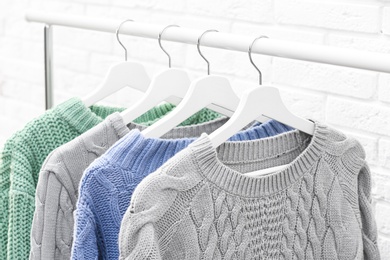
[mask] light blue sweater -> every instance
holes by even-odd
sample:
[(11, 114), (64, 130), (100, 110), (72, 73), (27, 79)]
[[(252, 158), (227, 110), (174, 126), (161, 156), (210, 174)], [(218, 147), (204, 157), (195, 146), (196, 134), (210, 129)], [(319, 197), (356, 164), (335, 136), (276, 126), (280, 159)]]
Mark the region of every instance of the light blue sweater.
[[(72, 251), (72, 259), (118, 259), (119, 255), (118, 238), (122, 219), (129, 205), (132, 194), (137, 185), (149, 174), (163, 165), (166, 161), (185, 148), (196, 139), (192, 138), (172, 139), (160, 139), (146, 138), (137, 130), (133, 130), (120, 140), (102, 156), (94, 161), (85, 172), (80, 185), (79, 196), (75, 219), (74, 241)], [(235, 141), (252, 140), (276, 135), (293, 129), (272, 120), (263, 124), (258, 124), (249, 129), (239, 132), (228, 141)]]

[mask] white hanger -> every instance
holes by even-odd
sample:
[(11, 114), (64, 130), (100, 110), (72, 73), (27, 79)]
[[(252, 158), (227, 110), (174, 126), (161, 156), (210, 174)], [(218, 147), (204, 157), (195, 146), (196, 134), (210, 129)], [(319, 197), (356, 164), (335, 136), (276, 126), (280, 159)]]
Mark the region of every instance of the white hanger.
[(169, 25), (160, 32), (158, 36), (158, 42), (162, 50), (167, 54), (169, 63), (169, 68), (159, 73), (153, 78), (149, 87), (141, 100), (121, 113), (124, 123), (127, 124), (131, 122), (164, 100), (177, 105), (184, 97), (191, 83), (187, 72), (183, 70), (171, 68), (171, 58), (167, 51), (163, 47), (161, 43), (161, 37), (164, 31), (170, 27), (179, 27), (176, 25)]
[[(236, 111), (232, 116), (228, 122), (227, 122), (221, 127), (212, 133), (209, 137), (214, 148), (218, 147), (245, 126), (254, 120), (260, 115), (270, 118), (302, 131), (313, 136), (315, 126), (313, 122), (297, 116), (287, 109), (282, 100), (278, 89), (274, 87), (266, 87), (260, 86), (244, 92)], [(260, 71), (254, 63), (251, 56), (251, 51), (254, 43), (259, 39), (265, 37), (258, 37), (251, 44), (248, 51), (250, 60), (253, 66), (260, 72)], [(261, 76), (260, 78), (260, 84), (261, 82)]]
[(125, 51), (125, 62), (121, 62), (114, 65), (110, 68), (102, 84), (93, 92), (83, 99), (83, 103), (88, 107), (92, 105), (114, 93), (125, 87), (130, 87), (138, 90), (144, 92), (146, 91), (150, 83), (150, 79), (146, 72), (145, 68), (142, 64), (135, 62), (127, 62), (127, 50), (120, 40), (119, 37), (119, 31), (121, 27), (126, 21), (134, 21), (129, 19), (122, 22), (118, 27), (116, 31), (116, 36), (118, 41)]
[(226, 116), (231, 116), (237, 107), (239, 102), (239, 99), (232, 88), (228, 79), (220, 76), (210, 76), (210, 65), (208, 61), (200, 51), (200, 43), (201, 39), (205, 33), (213, 31), (216, 32), (216, 30), (206, 30), (198, 39), (197, 47), (200, 55), (206, 61), (208, 70), (208, 75), (192, 82), (190, 87), (182, 102), (169, 114), (159, 121), (141, 132), (147, 137), (153, 137), (157, 138), (160, 137), (203, 108), (207, 107)]

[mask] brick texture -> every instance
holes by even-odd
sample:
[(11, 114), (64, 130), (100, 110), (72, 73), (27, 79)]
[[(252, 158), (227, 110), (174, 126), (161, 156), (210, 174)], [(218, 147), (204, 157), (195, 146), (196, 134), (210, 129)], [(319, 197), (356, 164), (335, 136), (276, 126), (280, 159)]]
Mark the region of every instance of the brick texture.
[[(24, 22), (24, 12), (28, 9), (35, 9), (121, 20), (130, 18), (138, 21), (160, 24), (162, 29), (165, 25), (174, 23), (187, 27), (203, 29), (217, 29), (221, 31), (254, 36), (266, 35), (271, 38), (385, 53), (390, 53), (390, 1), (348, 0), (266, 0), (262, 1), (226, 0), (171, 0), (163, 1), (151, 0), (119, 1), (101, 0), (65, 0), (61, 1), (37, 0), (0, 0), (0, 146), (17, 130), (44, 111), (43, 25)], [(304, 117), (317, 119), (329, 124), (360, 140), (366, 150), (367, 160), (372, 170), (374, 207), (379, 229), (379, 245), (383, 259), (390, 259), (390, 74), (372, 72), (258, 55), (253, 56), (263, 75), (263, 83), (279, 87), (283, 100), (292, 111)], [(57, 27), (54, 32), (54, 100), (57, 104), (73, 96), (85, 96), (101, 83), (111, 64), (124, 60), (123, 51), (112, 34)], [(206, 48), (202, 50), (211, 63), (211, 73), (229, 77), (234, 89), (239, 93), (248, 88), (256, 87), (258, 74), (251, 65), (246, 54)], [(129, 60), (141, 62), (151, 76), (167, 66), (167, 57), (159, 48), (156, 40), (131, 37), (121, 37), (129, 52)], [(206, 74), (206, 64), (199, 56), (195, 47), (177, 43), (163, 42), (171, 55), (173, 66), (187, 69), (193, 79)], [(101, 101), (105, 104), (127, 107), (138, 99), (141, 95), (127, 88)]]

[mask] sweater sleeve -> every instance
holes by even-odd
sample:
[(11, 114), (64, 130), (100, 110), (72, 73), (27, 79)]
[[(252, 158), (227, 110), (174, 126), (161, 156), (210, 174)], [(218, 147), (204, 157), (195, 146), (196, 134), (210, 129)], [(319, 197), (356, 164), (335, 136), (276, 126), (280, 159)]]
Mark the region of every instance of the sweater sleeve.
[(30, 229), (32, 221), (32, 217), (34, 213), (34, 197), (27, 193), (14, 190), (10, 190), (9, 209), (9, 221), (8, 232), (7, 255), (7, 259), (27, 259), (29, 255), (30, 249)]
[[(183, 216), (184, 208), (180, 209), (189, 203), (193, 195), (190, 191), (194, 189), (201, 181), (196, 174), (183, 174), (186, 170), (194, 168), (190, 166), (185, 169), (173, 167), (169, 165), (175, 166), (180, 159), (190, 164), (193, 162), (189, 158), (177, 155), (176, 158), (145, 178), (136, 188), (131, 199), (131, 203), (122, 219), (119, 237), (120, 259), (162, 259), (167, 247), (178, 228)], [(181, 214), (169, 214), (172, 207)], [(157, 230), (158, 225), (165, 227)], [(184, 259), (182, 258), (171, 258), (174, 259)], [(161, 224), (162, 219), (165, 224)]]
[(9, 139), (4, 145), (3, 149), (0, 153), (0, 259), (6, 259), (7, 251), (7, 244), (8, 222), (8, 209), (9, 199), (10, 177), (10, 171), (12, 147), (12, 140), (14, 139)]
[(81, 190), (80, 195), (78, 202), (75, 216), (74, 235), (74, 239), (72, 247), (71, 259), (98, 259), (99, 255), (97, 240), (97, 234), (95, 218), (94, 218), (92, 206), (89, 202), (89, 197), (86, 192)]
[(158, 240), (157, 235), (152, 223), (148, 223), (143, 226), (138, 231), (136, 237), (134, 241), (135, 242), (133, 250), (128, 250), (122, 246), (121, 249), (125, 253), (120, 255), (120, 259), (131, 260), (141, 259), (158, 260), (162, 259), (158, 245)]
[(71, 243), (72, 239), (69, 230), (73, 230), (73, 209), (68, 192), (58, 179), (55, 173), (51, 170), (42, 170), (39, 177), (35, 199), (35, 209), (31, 233), (31, 244), (30, 259), (57, 259), (55, 251), (60, 250), (61, 254), (70, 258), (71, 248)]
[(15, 148), (12, 154), (11, 170), (10, 175), (9, 207), (8, 212), (9, 216), (8, 229), (7, 259), (26, 259), (29, 257), (30, 247), (30, 236), (32, 220), (34, 212), (35, 194), (35, 185), (33, 179), (33, 170), (30, 161), (34, 158), (31, 153), (26, 147), (25, 143), (19, 142), (15, 142)]
[(359, 221), (362, 236), (364, 259), (369, 260), (380, 260), (380, 255), (377, 240), (377, 228), (374, 213), (372, 208), (371, 187), (371, 175), (369, 167), (365, 158), (366, 158), (365, 152), (363, 147), (356, 139), (350, 139), (351, 141), (349, 146), (345, 146), (349, 148), (341, 156), (342, 164), (344, 167), (341, 176), (342, 186), (344, 187), (345, 197), (349, 202)]
[(161, 204), (159, 204), (160, 200), (164, 200), (164, 204), (167, 206), (172, 202), (174, 197), (166, 200), (158, 195), (158, 202), (152, 198), (155, 191), (162, 195), (159, 191), (161, 187), (158, 186), (163, 183), (153, 180), (150, 174), (139, 184), (135, 190), (131, 199), (131, 203), (126, 212), (122, 220), (119, 237), (120, 260), (143, 259), (157, 260), (162, 258), (158, 249), (158, 238), (153, 223), (157, 222), (158, 220), (168, 207), (165, 207)]
[(364, 252), (364, 259), (371, 260), (380, 260), (380, 255), (379, 250), (377, 242), (377, 231), (375, 217), (372, 209), (371, 188), (371, 179), (369, 167), (365, 164), (361, 170), (358, 176), (358, 187), (359, 205), (361, 217), (362, 225), (363, 240)]

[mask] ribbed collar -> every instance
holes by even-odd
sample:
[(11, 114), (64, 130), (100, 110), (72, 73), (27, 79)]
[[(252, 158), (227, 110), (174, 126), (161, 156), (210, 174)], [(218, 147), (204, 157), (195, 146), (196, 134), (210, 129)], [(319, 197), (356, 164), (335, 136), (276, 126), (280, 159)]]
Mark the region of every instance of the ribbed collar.
[[(105, 153), (105, 158), (124, 168), (132, 167), (141, 154), (143, 158), (148, 154), (154, 155), (158, 159), (171, 157), (194, 141), (203, 133), (209, 134), (224, 124), (228, 119), (224, 118), (220, 118), (209, 122), (196, 125), (176, 127), (161, 138), (147, 138), (140, 132), (146, 127), (132, 123), (126, 127), (120, 117), (114, 114), (109, 118), (114, 119), (112, 124), (117, 130), (118, 135), (126, 135)], [(256, 124), (252, 127), (240, 132), (233, 136), (230, 140), (234, 141), (239, 140), (253, 140), (271, 136), (286, 132), (291, 130), (291, 128), (272, 120), (262, 124)], [(129, 132), (129, 126), (135, 128)], [(164, 155), (159, 157), (160, 153)]]
[[(85, 106), (81, 99), (75, 97), (68, 100), (60, 104), (51, 110), (50, 111), (58, 114), (81, 134), (85, 132), (103, 121), (109, 115), (115, 112), (120, 112), (124, 110), (124, 108), (118, 108), (96, 105), (94, 105), (89, 108)], [(160, 105), (155, 107), (144, 114), (135, 120), (136, 124), (133, 126), (140, 125), (137, 123), (141, 123), (144, 125), (150, 125), (158, 119), (162, 117), (174, 109), (175, 107), (174, 105), (167, 103)]]
[(54, 111), (57, 113), (80, 133), (80, 134), (85, 132), (90, 129), (104, 120), (105, 119), (94, 113), (87, 107), (83, 103), (79, 98), (72, 98), (55, 107), (52, 111)]
[(149, 110), (139, 117), (134, 120), (134, 123), (139, 124), (146, 125), (144, 126), (149, 126), (151, 125), (161, 118), (166, 115), (170, 112), (175, 108), (175, 105), (168, 103), (164, 103), (162, 104), (157, 106), (150, 110)]
[[(161, 165), (162, 163), (157, 162), (165, 161), (164, 158), (168, 159), (181, 150), (188, 146), (194, 139), (190, 138), (170, 139), (147, 138), (143, 136), (139, 129), (133, 129), (124, 137), (117, 142), (104, 154), (104, 158), (108, 160), (110, 163), (115, 164), (124, 169), (136, 169), (140, 167), (150, 167), (151, 161), (157, 160), (156, 165)], [(147, 164), (142, 164), (139, 162), (146, 160)]]
[[(199, 139), (190, 146), (201, 173), (206, 179), (222, 189), (242, 197), (250, 197), (254, 198), (275, 193), (284, 189), (291, 185), (307, 172), (320, 158), (325, 146), (328, 131), (327, 127), (315, 121), (315, 131), (307, 147), (305, 145), (310, 137), (303, 133), (296, 130), (268, 138), (251, 141), (237, 142), (227, 142), (221, 145), (217, 150), (213, 148), (210, 140), (207, 134), (203, 134)], [(240, 162), (245, 163), (254, 162), (257, 160), (269, 160), (271, 165), (278, 165), (278, 157), (294, 149), (299, 149), (305, 148), (298, 157), (297, 157), (282, 170), (272, 174), (258, 177), (251, 177), (234, 170), (227, 166), (222, 162)]]

